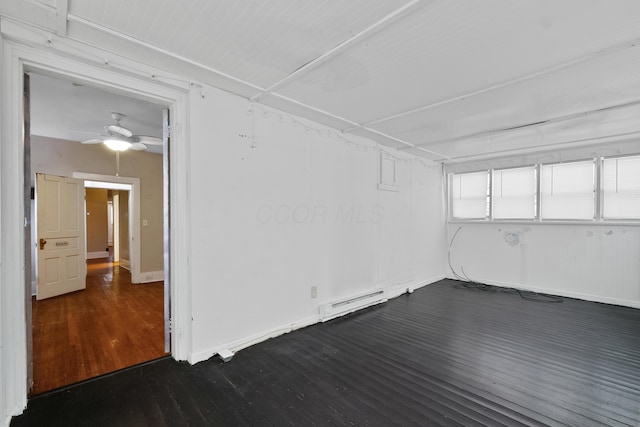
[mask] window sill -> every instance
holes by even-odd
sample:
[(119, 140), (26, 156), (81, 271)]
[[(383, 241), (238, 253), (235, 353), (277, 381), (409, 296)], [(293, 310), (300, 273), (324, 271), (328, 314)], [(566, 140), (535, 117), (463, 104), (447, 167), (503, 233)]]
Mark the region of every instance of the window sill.
[(581, 226), (631, 226), (636, 227), (640, 226), (640, 220), (604, 220), (600, 221), (586, 220), (569, 220), (565, 221), (557, 220), (535, 221), (529, 220), (450, 220), (446, 223), (454, 225), (461, 224), (485, 224), (489, 225), (494, 224), (532, 225), (558, 225)]

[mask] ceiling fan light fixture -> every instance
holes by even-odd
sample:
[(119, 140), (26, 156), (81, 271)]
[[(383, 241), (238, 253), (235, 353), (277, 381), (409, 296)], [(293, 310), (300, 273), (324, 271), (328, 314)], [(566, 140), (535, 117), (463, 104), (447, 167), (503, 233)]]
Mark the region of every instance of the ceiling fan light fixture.
[(118, 139), (108, 139), (104, 141), (104, 143), (107, 147), (114, 151), (124, 151), (128, 150), (131, 146), (132, 144), (129, 142), (124, 140)]

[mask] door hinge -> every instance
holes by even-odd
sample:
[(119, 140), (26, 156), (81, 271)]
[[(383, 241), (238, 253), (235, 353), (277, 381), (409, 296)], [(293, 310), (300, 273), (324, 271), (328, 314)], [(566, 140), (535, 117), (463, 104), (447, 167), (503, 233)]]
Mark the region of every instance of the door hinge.
[(173, 320), (174, 319), (170, 318), (168, 320), (168, 331), (169, 333), (173, 333)]

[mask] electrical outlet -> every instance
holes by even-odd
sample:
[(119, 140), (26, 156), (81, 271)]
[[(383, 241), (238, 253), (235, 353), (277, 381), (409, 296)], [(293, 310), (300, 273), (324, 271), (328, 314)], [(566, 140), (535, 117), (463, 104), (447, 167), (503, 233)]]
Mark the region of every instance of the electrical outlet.
[(311, 297), (312, 299), (317, 297), (317, 286), (312, 286), (311, 289)]

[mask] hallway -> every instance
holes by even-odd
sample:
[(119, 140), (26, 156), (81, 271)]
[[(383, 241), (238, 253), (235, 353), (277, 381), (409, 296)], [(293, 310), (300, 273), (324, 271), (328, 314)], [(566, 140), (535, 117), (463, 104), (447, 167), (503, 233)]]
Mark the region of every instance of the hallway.
[(164, 356), (163, 299), (163, 282), (132, 285), (130, 272), (106, 259), (87, 260), (87, 285), (85, 290), (39, 301), (32, 299), (33, 315), (33, 351), (34, 383), (31, 395), (37, 394), (127, 367)]

